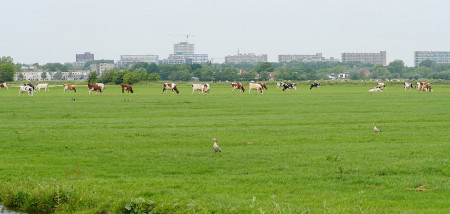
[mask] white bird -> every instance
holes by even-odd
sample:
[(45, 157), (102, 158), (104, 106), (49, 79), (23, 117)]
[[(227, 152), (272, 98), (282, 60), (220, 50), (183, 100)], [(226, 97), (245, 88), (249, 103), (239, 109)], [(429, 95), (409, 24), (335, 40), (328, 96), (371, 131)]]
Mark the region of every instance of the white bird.
[(215, 138), (212, 139), (215, 141), (213, 147), (214, 151), (217, 152), (221, 152), (221, 150), (220, 146), (217, 145), (217, 139)]
[(374, 127), (374, 131), (377, 132), (381, 132), (383, 131), (377, 128), (375, 123), (373, 123)]

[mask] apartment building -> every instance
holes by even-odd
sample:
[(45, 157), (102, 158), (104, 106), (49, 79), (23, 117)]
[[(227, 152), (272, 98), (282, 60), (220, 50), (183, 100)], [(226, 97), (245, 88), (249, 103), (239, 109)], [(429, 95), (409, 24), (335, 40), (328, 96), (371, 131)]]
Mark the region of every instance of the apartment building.
[(342, 53), (342, 62), (357, 62), (373, 64), (375, 65), (379, 64), (385, 66), (386, 66), (386, 51), (381, 51), (378, 53)]
[(253, 53), (243, 54), (238, 53), (237, 55), (227, 56), (225, 58), (225, 63), (252, 63), (267, 62), (268, 60), (267, 54), (257, 55)]
[(425, 60), (429, 60), (433, 61), (437, 63), (448, 64), (450, 63), (450, 51), (415, 51), (414, 54), (414, 60), (415, 66), (419, 66), (421, 62)]
[(141, 62), (149, 63), (154, 63), (159, 64), (159, 56), (157, 55), (121, 55), (120, 60), (116, 62), (117, 67), (126, 67), (133, 64)]

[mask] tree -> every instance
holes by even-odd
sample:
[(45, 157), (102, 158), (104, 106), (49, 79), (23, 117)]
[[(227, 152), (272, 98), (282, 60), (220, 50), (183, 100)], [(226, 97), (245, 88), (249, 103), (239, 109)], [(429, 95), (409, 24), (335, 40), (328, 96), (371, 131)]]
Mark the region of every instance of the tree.
[(434, 61), (430, 60), (426, 60), (422, 61), (419, 65), (420, 66), (431, 68), (434, 64), (436, 64)]
[(390, 73), (395, 74), (399, 74), (399, 76), (402, 76), (404, 72), (405, 66), (404, 67), (404, 62), (401, 60), (396, 60), (388, 64), (388, 71), (389, 69)]
[(45, 71), (41, 73), (41, 77), (43, 80), (47, 78), (47, 71), (46, 73)]
[(260, 73), (259, 80), (265, 81), (269, 80), (270, 76), (268, 72), (267, 71), (263, 71)]
[(23, 81), (24, 77), (24, 76), (22, 72), (20, 72), (18, 76), (18, 79), (22, 81)]
[(0, 65), (3, 64), (13, 64), (13, 58), (9, 56), (8, 57), (4, 56), (0, 58)]
[(139, 82), (140, 79), (139, 75), (135, 72), (126, 72), (123, 76), (123, 83), (128, 84), (133, 84)]
[(174, 80), (189, 81), (191, 78), (192, 77), (188, 70), (180, 70), (182, 71), (177, 71), (172, 73), (172, 74), (169, 78), (169, 79)]
[(157, 64), (156, 63), (152, 63), (148, 66), (147, 73), (150, 74), (155, 73), (159, 73), (159, 69)]
[(59, 71), (57, 72), (53, 75), (53, 79), (57, 80), (61, 80), (62, 78), (62, 73), (63, 72)]
[(147, 76), (147, 80), (152, 81), (159, 81), (160, 77), (159, 74), (155, 73), (152, 73)]
[(73, 79), (73, 75), (72, 71), (69, 71), (68, 77), (69, 79)]
[(270, 62), (264, 62), (259, 64), (252, 70), (255, 72), (259, 74), (260, 73), (263, 71), (269, 72), (273, 72), (274, 70), (274, 68)]
[(11, 63), (6, 63), (4, 64), (0, 64), (0, 82), (13, 81), (14, 79), (15, 72), (14, 65)]
[(88, 83), (92, 84), (97, 82), (97, 72), (93, 71), (94, 72), (90, 72), (88, 79)]

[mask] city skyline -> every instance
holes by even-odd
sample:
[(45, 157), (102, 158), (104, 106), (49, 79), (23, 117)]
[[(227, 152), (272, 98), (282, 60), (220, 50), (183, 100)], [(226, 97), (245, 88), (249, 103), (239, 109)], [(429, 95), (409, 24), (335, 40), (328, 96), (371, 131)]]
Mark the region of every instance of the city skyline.
[[(256, 1), (234, 1), (221, 2), (202, 0), (161, 2), (138, 0), (122, 2), (112, 2), (104, 0), (70, 0), (62, 2), (47, 0), (39, 1), (21, 0), (2, 3), (3, 12), (0, 16), (4, 21), (0, 38), (0, 56), (10, 56), (17, 62), (28, 64), (35, 63), (43, 64), (51, 62), (75, 62), (74, 54), (88, 52), (95, 53), (97, 59), (109, 59), (118, 60), (121, 55), (159, 55), (161, 59), (167, 58), (173, 51), (173, 44), (186, 41), (196, 44), (196, 52), (208, 54), (210, 59), (224, 60), (225, 56), (234, 55), (239, 51), (243, 53), (268, 54), (268, 62), (277, 62), (279, 55), (311, 54), (322, 53), (328, 57), (339, 59), (342, 53), (375, 53), (382, 50), (387, 52), (387, 63), (397, 59), (403, 60), (407, 66), (414, 66), (414, 51), (450, 51), (450, 29), (446, 28), (450, 21), (450, 2), (442, 0), (432, 0), (425, 4), (421, 1), (392, 1), (382, 0), (374, 2), (351, 0), (335, 1), (331, 0), (305, 1), (284, 0), (275, 2), (266, 0)], [(186, 35), (190, 35), (187, 41)]]

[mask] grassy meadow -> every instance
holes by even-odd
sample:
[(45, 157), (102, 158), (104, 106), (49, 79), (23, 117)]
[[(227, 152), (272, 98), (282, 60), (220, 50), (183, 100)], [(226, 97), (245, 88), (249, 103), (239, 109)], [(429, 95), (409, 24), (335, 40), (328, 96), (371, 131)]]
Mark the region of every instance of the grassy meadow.
[[(133, 86), (135, 94), (122, 94), (119, 86), (108, 85), (103, 95), (88, 95), (87, 85), (77, 85), (77, 93), (68, 90), (65, 94), (61, 86), (51, 86), (48, 92), (38, 92), (32, 97), (26, 95), (18, 96), (18, 88), (11, 84), (8, 91), (0, 89), (0, 203), (29, 212), (94, 213), (126, 213), (133, 210), (137, 212), (151, 210), (155, 213), (450, 213), (449, 169), (450, 147), (450, 84), (432, 83), (433, 92), (403, 91), (401, 84), (388, 83), (385, 92), (371, 93), (367, 91), (377, 83), (322, 84), (320, 88), (309, 90), (308, 83), (299, 83), (296, 91), (280, 91), (272, 82), (264, 94), (232, 92), (229, 83), (212, 83), (210, 95), (191, 94), (190, 83), (179, 84), (180, 94), (161, 94), (162, 83)], [(222, 153), (214, 153), (212, 146), (215, 136), (222, 149)], [(372, 123), (384, 132), (375, 134)]]

